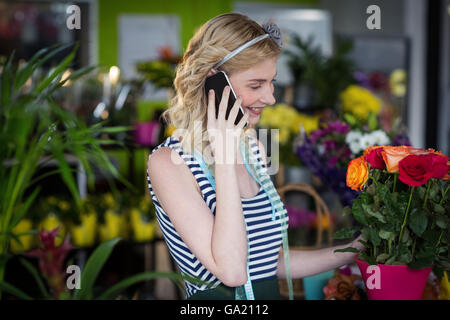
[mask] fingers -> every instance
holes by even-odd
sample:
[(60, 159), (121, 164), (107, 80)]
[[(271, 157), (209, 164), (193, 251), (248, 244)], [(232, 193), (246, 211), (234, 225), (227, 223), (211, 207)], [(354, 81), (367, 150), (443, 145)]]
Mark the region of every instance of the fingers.
[(229, 86), (225, 86), (219, 106), (218, 120), (225, 120), (225, 115), (228, 104), (228, 103), (230, 92), (231, 91)]
[(232, 121), (234, 126), (234, 123), (236, 119), (238, 113), (240, 109), (242, 103), (242, 99), (240, 98), (238, 98), (235, 102), (232, 108), (228, 117), (228, 120)]
[(244, 113), (244, 115), (241, 119), (236, 126), (238, 127), (236, 128), (243, 129), (245, 125), (248, 121), (248, 114), (246, 113)]
[(215, 120), (215, 111), (216, 113), (215, 106), (215, 94), (214, 90), (210, 89), (208, 93), (208, 107), (207, 111), (208, 123), (210, 124), (214, 122)]

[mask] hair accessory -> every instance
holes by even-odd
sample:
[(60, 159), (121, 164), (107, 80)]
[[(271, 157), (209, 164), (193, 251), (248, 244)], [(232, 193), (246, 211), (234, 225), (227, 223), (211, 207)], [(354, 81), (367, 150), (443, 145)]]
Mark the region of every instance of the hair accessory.
[(282, 45), (282, 41), (281, 32), (279, 28), (275, 23), (271, 22), (267, 22), (262, 25), (262, 28), (265, 30), (266, 34), (257, 37), (245, 43), (234, 50), (228, 54), (212, 67), (216, 69), (236, 55), (245, 49), (262, 40), (268, 37), (270, 37), (281, 49)]
[(277, 24), (276, 24), (272, 22), (267, 22), (262, 25), (263, 28), (273, 41), (281, 48), (282, 46), (282, 38), (281, 31)]

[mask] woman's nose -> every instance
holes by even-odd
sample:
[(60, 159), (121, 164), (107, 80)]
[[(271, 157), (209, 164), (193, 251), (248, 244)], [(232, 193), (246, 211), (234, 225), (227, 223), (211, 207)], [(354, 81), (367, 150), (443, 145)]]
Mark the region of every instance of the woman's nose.
[(267, 105), (271, 105), (275, 104), (276, 101), (274, 96), (273, 94), (274, 90), (272, 86), (269, 87), (271, 88), (267, 88), (265, 89), (261, 98), (261, 102), (262, 102)]

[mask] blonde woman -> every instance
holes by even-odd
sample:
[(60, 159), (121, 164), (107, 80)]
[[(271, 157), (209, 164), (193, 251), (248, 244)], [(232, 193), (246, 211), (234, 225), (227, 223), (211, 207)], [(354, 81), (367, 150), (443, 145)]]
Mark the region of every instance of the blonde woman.
[[(337, 247), (305, 252), (288, 250), (286, 235), (288, 217), (267, 173), (267, 165), (264, 147), (252, 132), (263, 107), (274, 104), (273, 85), (276, 74), (276, 61), (281, 52), (281, 36), (278, 27), (272, 23), (260, 25), (246, 16), (232, 13), (218, 16), (205, 23), (190, 40), (182, 61), (178, 66), (175, 81), (176, 96), (172, 101), (171, 106), (163, 115), (166, 121), (179, 129), (174, 134), (153, 150), (148, 160), (148, 184), (156, 209), (158, 221), (172, 256), (183, 274), (198, 278), (204, 282), (185, 281), (187, 299), (279, 299), (278, 278), (298, 278), (315, 274), (352, 262), (353, 253), (333, 253)], [(238, 98), (226, 120), (225, 113), (230, 93), (228, 85), (224, 90), (216, 118), (214, 91), (205, 94), (204, 87), (206, 77), (220, 71), (225, 71)], [(244, 116), (236, 126), (234, 122), (240, 105), (244, 111)], [(361, 244), (355, 240), (352, 245), (361, 249)]]

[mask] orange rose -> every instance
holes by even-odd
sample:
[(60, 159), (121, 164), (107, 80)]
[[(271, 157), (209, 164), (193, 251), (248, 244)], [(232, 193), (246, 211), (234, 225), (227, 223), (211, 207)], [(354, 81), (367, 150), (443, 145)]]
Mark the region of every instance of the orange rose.
[(364, 159), (364, 156), (361, 156), (355, 159), (354, 159), (349, 163), (347, 171), (347, 186), (354, 190), (358, 191), (362, 190), (363, 186), (364, 186), (368, 179), (368, 175), (369, 171), (367, 164)]
[(401, 160), (407, 156), (412, 154), (409, 148), (405, 146), (400, 146), (396, 147), (392, 146), (386, 146), (388, 147), (383, 147), (382, 156), (384, 161), (386, 165), (387, 171), (391, 173), (397, 173), (399, 169), (398, 164)]

